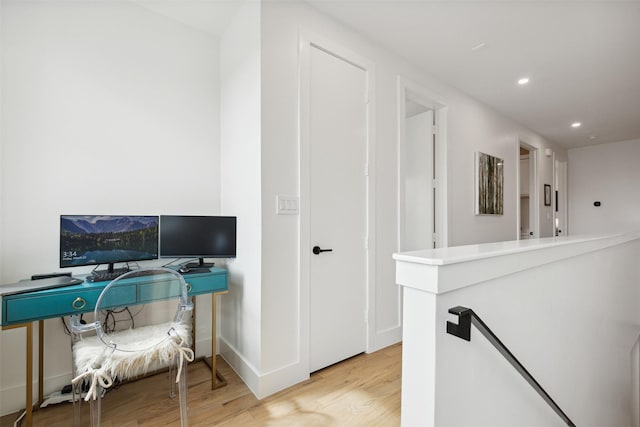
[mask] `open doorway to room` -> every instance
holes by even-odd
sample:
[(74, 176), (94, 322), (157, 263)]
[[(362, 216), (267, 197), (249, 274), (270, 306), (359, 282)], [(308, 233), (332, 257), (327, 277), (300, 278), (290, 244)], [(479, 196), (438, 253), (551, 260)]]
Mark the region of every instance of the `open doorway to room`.
[(400, 251), (406, 251), (447, 246), (446, 221), (446, 198), (445, 167), (446, 163), (445, 136), (446, 108), (423, 94), (420, 88), (399, 79), (398, 117), (399, 131), (398, 149), (399, 193), (398, 216), (398, 247)]
[(518, 228), (517, 239), (527, 239), (539, 237), (538, 224), (538, 214), (537, 171), (537, 149), (519, 140), (518, 145), (519, 154), (518, 181)]
[(434, 111), (424, 106), (407, 97), (406, 104), (404, 149), (402, 151), (402, 184), (404, 192), (403, 202), (401, 208), (402, 213), (401, 222), (401, 251), (407, 251), (436, 247), (437, 242), (435, 217), (434, 212), (436, 207), (434, 182), (434, 154), (435, 150), (434, 137)]
[(565, 161), (554, 160), (554, 190), (555, 195), (554, 202), (554, 236), (564, 236), (568, 235), (567, 212), (567, 162)]

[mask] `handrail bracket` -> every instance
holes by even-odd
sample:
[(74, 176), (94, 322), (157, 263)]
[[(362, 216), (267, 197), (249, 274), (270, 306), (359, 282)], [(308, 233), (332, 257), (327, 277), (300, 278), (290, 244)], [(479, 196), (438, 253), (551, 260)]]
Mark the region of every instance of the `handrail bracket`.
[(447, 321), (447, 333), (458, 337), (469, 342), (471, 337), (472, 310), (468, 308), (460, 306), (455, 307), (451, 308), (447, 311), (450, 313), (458, 316), (458, 324), (452, 323), (454, 322)]

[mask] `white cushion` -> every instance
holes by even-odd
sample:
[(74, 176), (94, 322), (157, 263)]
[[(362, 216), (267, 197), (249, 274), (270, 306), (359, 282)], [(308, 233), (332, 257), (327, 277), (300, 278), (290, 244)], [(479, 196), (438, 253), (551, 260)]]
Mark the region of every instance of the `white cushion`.
[[(108, 335), (110, 340), (117, 344), (116, 348), (110, 355), (106, 346), (96, 335), (82, 338), (73, 345), (73, 352), (77, 375), (81, 374), (94, 368), (94, 364), (103, 354), (105, 360), (98, 364), (113, 378), (125, 379), (143, 375), (148, 372), (167, 367), (178, 353), (182, 340), (182, 346), (189, 346), (191, 339), (191, 329), (189, 325), (181, 324), (173, 324), (177, 336), (173, 337), (167, 335), (173, 323), (166, 323), (162, 324), (146, 326), (114, 332)], [(158, 341), (158, 337), (167, 337), (152, 348), (148, 348)], [(143, 349), (136, 351), (119, 351), (118, 347), (125, 349)]]

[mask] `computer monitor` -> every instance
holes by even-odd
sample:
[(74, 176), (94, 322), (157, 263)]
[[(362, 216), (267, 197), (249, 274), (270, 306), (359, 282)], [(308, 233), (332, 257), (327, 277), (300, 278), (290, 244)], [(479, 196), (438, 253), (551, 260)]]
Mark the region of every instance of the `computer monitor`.
[(182, 216), (160, 215), (160, 258), (199, 258), (197, 263), (187, 264), (187, 267), (209, 267), (214, 264), (204, 262), (204, 258), (236, 258), (236, 217), (230, 216)]
[(158, 216), (123, 216), (101, 215), (60, 215), (60, 267), (71, 267), (91, 265), (108, 264), (108, 270), (113, 272), (113, 264), (120, 262), (131, 262), (158, 258)]

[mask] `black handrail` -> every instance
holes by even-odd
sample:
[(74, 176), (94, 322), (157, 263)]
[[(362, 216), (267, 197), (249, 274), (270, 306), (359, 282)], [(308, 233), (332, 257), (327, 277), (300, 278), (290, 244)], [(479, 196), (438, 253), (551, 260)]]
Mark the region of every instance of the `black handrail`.
[(448, 309), (449, 313), (453, 314), (458, 316), (458, 324), (447, 321), (447, 333), (451, 334), (467, 341), (471, 341), (471, 324), (473, 324), (482, 334), (507, 360), (566, 423), (568, 426), (575, 427), (575, 425), (550, 396), (511, 352), (488, 327), (473, 310), (465, 307), (458, 306)]

